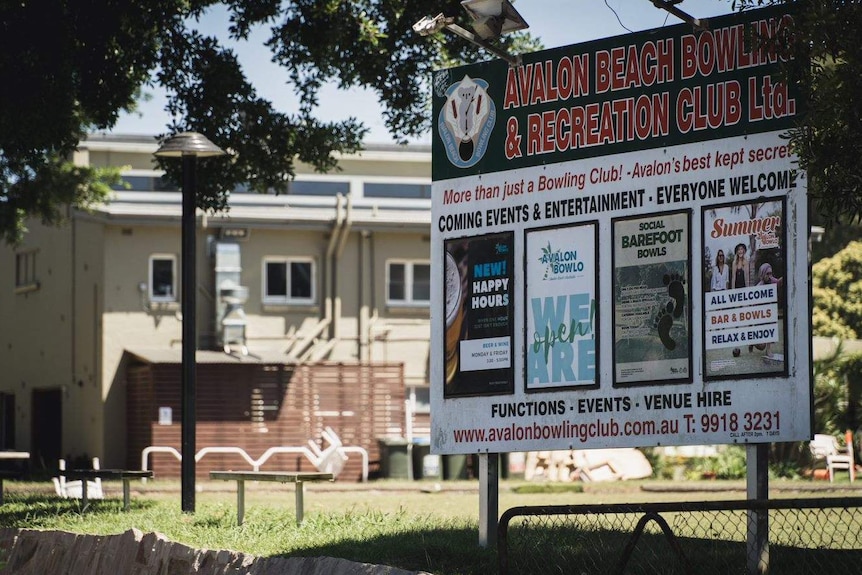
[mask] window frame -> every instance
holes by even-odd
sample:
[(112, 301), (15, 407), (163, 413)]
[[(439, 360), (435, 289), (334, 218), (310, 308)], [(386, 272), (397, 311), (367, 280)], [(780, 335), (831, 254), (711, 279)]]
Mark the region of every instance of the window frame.
[[(432, 182), (424, 180), (420, 181), (390, 180), (367, 180), (362, 182), (362, 197), (366, 199), (375, 200), (386, 200), (431, 201), (431, 190)], [(417, 191), (417, 194), (409, 193), (396, 193), (398, 189), (403, 190)], [(377, 193), (373, 193), (376, 188)]]
[[(300, 305), (307, 306), (315, 304), (317, 296), (317, 277), (316, 262), (313, 257), (295, 256), (265, 256), (262, 260), (261, 283), (261, 296), (263, 304), (288, 305)], [(309, 264), (310, 270), (309, 276), (310, 280), (310, 296), (306, 298), (292, 297), (291, 292), (292, 277), (291, 270), (291, 264)], [(273, 295), (268, 293), (268, 264), (285, 264), (285, 295)]]
[[(173, 303), (178, 301), (178, 290), (177, 263), (178, 257), (174, 254), (159, 253), (155, 254), (151, 254), (148, 259), (148, 282), (147, 280), (148, 299), (152, 302), (156, 302)], [(168, 260), (171, 262), (171, 295), (169, 296), (154, 293), (154, 262), (157, 260), (161, 261)]]
[(20, 251), (15, 252), (15, 289), (17, 293), (23, 293), (33, 291), (40, 288), (40, 284), (37, 274), (37, 261), (38, 249), (25, 249)]
[[(386, 261), (386, 305), (394, 307), (430, 307), (430, 261), (422, 259), (390, 259)], [(414, 270), (415, 266), (427, 266), (428, 270), (429, 284), (429, 296), (427, 300), (414, 299), (413, 295), (415, 283), (414, 278), (415, 277)], [(404, 265), (404, 278), (405, 298), (402, 300), (390, 298), (392, 276), (391, 271), (393, 265)]]

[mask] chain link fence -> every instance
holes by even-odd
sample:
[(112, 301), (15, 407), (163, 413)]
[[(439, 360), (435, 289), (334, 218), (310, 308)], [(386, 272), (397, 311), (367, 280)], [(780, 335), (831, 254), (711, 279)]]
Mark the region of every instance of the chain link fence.
[(499, 575), (568, 574), (586, 575), (629, 574), (753, 574), (766, 573), (786, 575), (821, 573), (855, 573), (862, 569), (862, 498), (837, 498), (831, 499), (746, 500), (675, 503), (518, 507), (507, 510), (500, 519), (498, 537)]

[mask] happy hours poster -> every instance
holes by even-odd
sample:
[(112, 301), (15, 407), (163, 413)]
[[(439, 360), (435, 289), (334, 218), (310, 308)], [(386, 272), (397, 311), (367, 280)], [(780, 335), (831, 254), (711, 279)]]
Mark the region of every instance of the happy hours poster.
[(445, 354), (445, 376), (444, 397), (481, 395), (509, 394), (513, 392), (512, 351), (514, 272), (513, 265), (514, 233), (509, 232), (473, 237), (446, 240), (444, 252)]

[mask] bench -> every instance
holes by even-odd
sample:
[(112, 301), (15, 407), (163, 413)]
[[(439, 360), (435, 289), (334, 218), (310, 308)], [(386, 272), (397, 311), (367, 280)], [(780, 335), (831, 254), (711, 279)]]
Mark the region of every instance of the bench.
[(210, 480), (220, 480), (237, 481), (237, 525), (243, 525), (245, 506), (244, 502), (245, 494), (245, 481), (267, 481), (283, 483), (295, 483), (296, 522), (298, 526), (302, 523), (304, 511), (304, 486), (306, 482), (317, 481), (334, 481), (334, 473), (318, 472), (293, 472), (233, 471), (210, 471)]
[(153, 478), (153, 471), (147, 470), (100, 469), (76, 469), (63, 472), (68, 479), (75, 480), (81, 480), (82, 486), (81, 500), (82, 506), (82, 511), (86, 509), (88, 505), (88, 480), (102, 479), (103, 480), (122, 480), (123, 484), (123, 489), (124, 511), (130, 510), (130, 480), (135, 479)]

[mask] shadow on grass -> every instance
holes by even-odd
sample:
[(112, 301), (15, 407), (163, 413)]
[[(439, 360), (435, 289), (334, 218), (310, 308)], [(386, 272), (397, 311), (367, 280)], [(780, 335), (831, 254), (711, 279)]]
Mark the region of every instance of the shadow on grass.
[[(704, 538), (682, 537), (669, 537), (662, 533), (643, 533), (635, 541), (632, 532), (601, 529), (582, 530), (559, 527), (535, 529), (520, 529), (510, 536), (505, 573), (509, 575), (574, 572), (582, 575), (631, 574), (652, 574), (671, 575), (693, 573), (711, 575), (748, 574), (748, 550), (746, 542)], [(769, 572), (790, 575), (807, 575), (820, 572), (854, 572), (862, 562), (862, 550), (846, 550), (771, 544), (768, 549)]]
[(412, 571), (424, 571), (440, 575), (486, 575), (497, 572), (497, 550), (479, 547), (477, 528), (465, 528), (406, 529), (394, 534), (375, 535), (367, 538), (343, 539), (305, 547), (302, 551), (276, 556), (337, 557), (358, 562), (389, 566)]
[[(0, 525), (4, 528), (36, 529), (48, 527), (53, 527), (59, 517), (68, 516), (82, 516), (82, 510), (81, 499), (64, 499), (57, 497), (38, 494), (7, 494), (4, 499), (4, 503), (0, 508)], [(122, 499), (97, 499), (90, 500), (84, 514), (91, 515), (124, 513)], [(147, 509), (154, 505), (151, 501), (141, 500), (137, 501), (133, 499), (130, 503), (131, 510)]]

